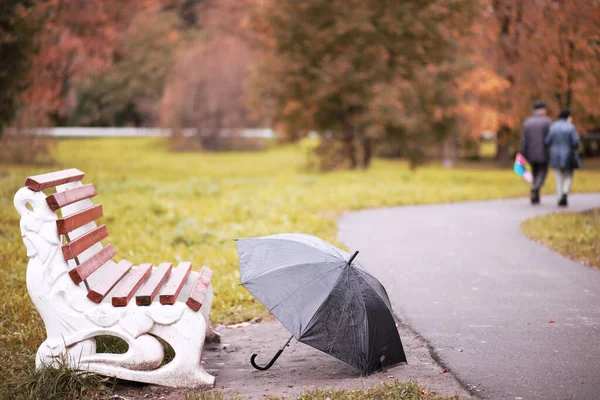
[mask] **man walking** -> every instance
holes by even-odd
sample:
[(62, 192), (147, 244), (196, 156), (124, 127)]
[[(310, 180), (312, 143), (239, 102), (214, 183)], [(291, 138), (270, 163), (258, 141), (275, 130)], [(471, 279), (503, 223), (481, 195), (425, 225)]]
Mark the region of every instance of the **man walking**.
[(534, 114), (525, 120), (522, 131), (521, 144), (521, 153), (528, 161), (532, 167), (533, 180), (531, 192), (531, 204), (539, 204), (540, 200), (539, 192), (543, 185), (547, 174), (548, 166), (548, 153), (545, 140), (552, 122), (547, 116), (547, 112), (546, 105), (540, 101), (534, 103)]

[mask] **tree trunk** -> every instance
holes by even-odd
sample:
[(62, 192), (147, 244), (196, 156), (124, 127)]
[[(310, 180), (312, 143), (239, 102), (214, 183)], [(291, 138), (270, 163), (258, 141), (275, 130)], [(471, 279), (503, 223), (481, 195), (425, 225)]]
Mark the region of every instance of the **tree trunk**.
[(416, 171), (417, 167), (419, 164), (418, 160), (414, 157), (409, 156), (408, 159), (409, 170), (413, 172)]
[(510, 128), (502, 123), (497, 133), (497, 144), (496, 159), (500, 167), (505, 167), (509, 165), (509, 142)]
[(223, 125), (224, 113), (222, 109), (218, 108), (211, 117), (209, 121), (208, 127), (205, 134), (201, 128), (200, 132), (201, 144), (204, 149), (210, 151), (218, 151), (219, 147), (220, 137), (222, 133)]
[(457, 158), (457, 150), (456, 141), (454, 137), (449, 137), (444, 141), (442, 145), (443, 163), (444, 168), (452, 168)]
[(571, 109), (573, 100), (573, 91), (572, 87), (574, 78), (573, 64), (575, 55), (575, 43), (570, 39), (568, 43), (569, 47), (569, 58), (570, 68), (567, 68), (567, 81), (566, 104), (566, 109)]
[(369, 137), (362, 137), (362, 146), (363, 150), (362, 157), (362, 168), (367, 170), (370, 166), (372, 161), (372, 150), (373, 152), (372, 145), (373, 139)]
[(355, 170), (358, 165), (358, 162), (356, 154), (355, 143), (355, 136), (353, 126), (345, 122), (343, 130), (343, 150), (344, 158), (350, 162), (350, 168)]

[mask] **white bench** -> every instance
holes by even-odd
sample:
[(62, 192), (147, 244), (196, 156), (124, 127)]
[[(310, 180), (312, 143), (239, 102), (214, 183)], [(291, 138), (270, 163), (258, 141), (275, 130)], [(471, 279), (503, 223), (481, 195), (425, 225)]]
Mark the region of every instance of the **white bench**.
[[(98, 227), (94, 221), (102, 215), (102, 205), (92, 205), (90, 198), (97, 194), (94, 185), (82, 185), (83, 173), (75, 168), (27, 178), (26, 185), (15, 194), (14, 205), (21, 216), (20, 225), (29, 260), (26, 279), (28, 291), (46, 326), (47, 338), (37, 350), (36, 367), (56, 364), (58, 356), (64, 356), (71, 367), (123, 379), (174, 387), (212, 387), (215, 379), (204, 370), (201, 361), (206, 334), (213, 335), (210, 325), (209, 316), (213, 294), (210, 282), (212, 271), (204, 266), (199, 273), (191, 270), (191, 262), (180, 263), (175, 269), (169, 262), (154, 267), (150, 264), (135, 266), (127, 260), (113, 261), (116, 251), (112, 245), (103, 246), (100, 241), (109, 236), (105, 224)], [(95, 336), (111, 335), (128, 342), (128, 351), (123, 354), (97, 353)], [(173, 361), (163, 365), (164, 349), (158, 338), (164, 339), (175, 350)], [(56, 193), (46, 197), (42, 190), (56, 188)]]

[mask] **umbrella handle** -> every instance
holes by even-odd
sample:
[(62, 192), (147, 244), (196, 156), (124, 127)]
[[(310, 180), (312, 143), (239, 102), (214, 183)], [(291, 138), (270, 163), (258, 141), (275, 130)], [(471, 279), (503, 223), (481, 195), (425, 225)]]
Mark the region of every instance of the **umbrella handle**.
[(284, 349), (280, 349), (267, 365), (263, 366), (260, 366), (255, 363), (255, 359), (257, 356), (257, 354), (252, 354), (251, 359), (251, 363), (254, 368), (262, 371), (267, 370), (272, 366), (282, 353)]
[(282, 348), (280, 348), (278, 352), (276, 354), (266, 366), (260, 366), (255, 363), (255, 358), (256, 360), (257, 355), (256, 353), (252, 354), (251, 359), (251, 363), (254, 368), (261, 371), (268, 370), (275, 362), (283, 352), (286, 347), (289, 346), (290, 341), (294, 338), (293, 334), (287, 341)]

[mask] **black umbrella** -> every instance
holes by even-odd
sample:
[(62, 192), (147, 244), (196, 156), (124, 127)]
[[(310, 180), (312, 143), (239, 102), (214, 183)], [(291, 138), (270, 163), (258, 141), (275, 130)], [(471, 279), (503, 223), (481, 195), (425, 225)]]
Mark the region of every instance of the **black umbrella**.
[(293, 334), (268, 365), (261, 367), (255, 363), (256, 353), (252, 357), (251, 362), (254, 367), (262, 370), (270, 368), (293, 337), (300, 341), (350, 364), (365, 374), (371, 373), (381, 368), (407, 361), (393, 316), (389, 299), (385, 290), (378, 280), (365, 271), (354, 259), (358, 253), (349, 254), (313, 236), (298, 234), (280, 234), (266, 237), (237, 240), (242, 285), (260, 301)]

